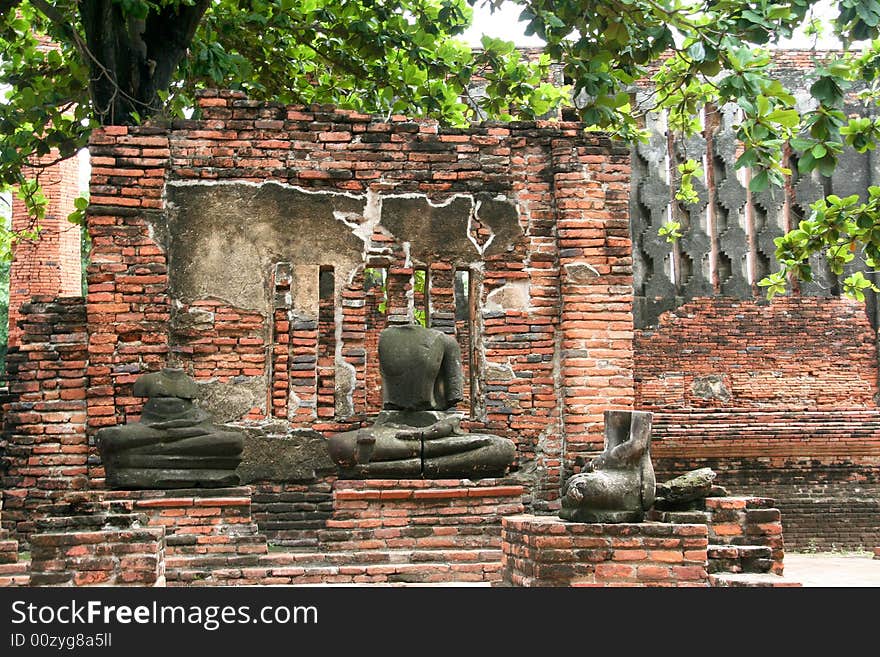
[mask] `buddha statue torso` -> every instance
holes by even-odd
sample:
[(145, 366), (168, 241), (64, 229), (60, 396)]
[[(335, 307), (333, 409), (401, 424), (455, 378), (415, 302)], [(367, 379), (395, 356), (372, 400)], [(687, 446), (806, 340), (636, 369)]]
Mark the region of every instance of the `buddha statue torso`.
[(105, 468), (107, 483), (111, 488), (167, 488), (235, 486), (240, 482), (235, 471), (242, 458), (243, 434), (212, 425), (209, 415), (194, 404), (198, 389), (194, 381), (180, 368), (166, 368), (161, 371), (143, 375), (135, 383), (132, 391), (135, 396), (147, 397), (139, 422), (101, 429), (96, 436)]
[(464, 433), (460, 428), (460, 415), (450, 410), (462, 399), (462, 378), (460, 347), (453, 337), (436, 330), (414, 325), (389, 327), (381, 333), (379, 341), (379, 359), (383, 385), (383, 409), (371, 427), (335, 435), (329, 440), (328, 449), (344, 477), (362, 478), (379, 477), (428, 477), (465, 476), (473, 478), (502, 475), (515, 458), (515, 445), (508, 439), (493, 435)]

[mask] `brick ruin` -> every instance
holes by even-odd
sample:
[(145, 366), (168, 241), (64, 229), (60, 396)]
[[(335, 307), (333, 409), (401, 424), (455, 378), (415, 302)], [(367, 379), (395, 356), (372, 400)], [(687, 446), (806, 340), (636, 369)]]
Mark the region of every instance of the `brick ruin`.
[[(81, 229), (67, 220), (68, 215), (74, 211), (74, 200), (79, 194), (79, 160), (75, 156), (56, 164), (57, 150), (41, 158), (45, 168), (35, 168), (25, 172), (25, 176), (36, 176), (43, 187), (47, 202), (44, 217), (36, 223), (40, 230), (39, 241), (22, 240), (15, 247), (15, 263), (10, 269), (9, 292), (9, 323), (8, 346), (12, 347), (19, 343), (22, 334), (19, 324), (21, 306), (37, 295), (82, 296), (81, 247)], [(12, 203), (12, 228), (17, 231), (25, 231), (34, 228), (23, 201), (15, 196)]]
[[(209, 92), (200, 99), (202, 119), (134, 128), (108, 127), (94, 134), (88, 230), (93, 242), (87, 300), (59, 288), (22, 305), (20, 346), (11, 350), (4, 419), (3, 526), (24, 548), (37, 528), (37, 509), (68, 491), (101, 491), (104, 473), (93, 440), (98, 428), (137, 419), (142, 400), (130, 396), (135, 378), (174, 360), (201, 383), (201, 405), (248, 434), (242, 481), (252, 489), (252, 518), (265, 540), (292, 549), (319, 549), (339, 519), (334, 470), (323, 449), (326, 435), (364, 425), (379, 409), (381, 398), (375, 344), (382, 327), (420, 317), (459, 340), (467, 373), (466, 426), (514, 439), (519, 451), (513, 473), (497, 487), (521, 486), (524, 511), (551, 515), (558, 507), (560, 487), (601, 446), (603, 410), (632, 407), (655, 411), (653, 461), (660, 477), (707, 465), (719, 472), (719, 481), (737, 495), (774, 497), (782, 514), (788, 547), (867, 547), (880, 543), (880, 414), (877, 410), (877, 350), (873, 307), (840, 298), (828, 276), (791, 297), (764, 302), (753, 281), (773, 264), (769, 245), (821, 189), (810, 178), (795, 182), (780, 199), (752, 198), (730, 168), (730, 121), (710, 122), (704, 139), (681, 145), (654, 140), (632, 152), (568, 122), (485, 124), (460, 131), (394, 116), (384, 120), (325, 107), (291, 108), (255, 103), (231, 92)], [(657, 222), (669, 212), (669, 186), (658, 168), (671, 151), (706, 149), (715, 164), (713, 183), (700, 190), (701, 203), (682, 214), (684, 238), (672, 246), (656, 238)], [(254, 566), (249, 555), (233, 555), (219, 577), (246, 583), (290, 576), (283, 558)], [(841, 175), (839, 193), (874, 171), (868, 161), (846, 164), (863, 177)], [(171, 563), (171, 580), (198, 576)]]
[[(880, 541), (880, 415), (878, 411), (878, 303), (873, 294), (862, 304), (841, 297), (839, 280), (821, 259), (813, 260), (814, 281), (796, 285), (792, 295), (767, 302), (756, 281), (777, 268), (774, 240), (809, 216), (811, 203), (827, 194), (862, 195), (880, 179), (875, 156), (846, 150), (831, 178), (798, 174), (796, 155), (787, 151), (784, 164), (793, 174), (783, 189), (772, 188), (755, 195), (748, 191), (748, 174), (733, 167), (739, 147), (735, 134), (736, 112), (730, 106), (704, 110), (703, 133), (681, 142), (666, 134), (662, 116), (650, 117), (651, 140), (633, 149), (630, 212), (634, 249), (634, 370), (636, 407), (655, 411), (654, 462), (660, 476), (710, 465), (731, 490), (776, 498), (785, 521), (787, 544), (803, 548), (871, 547)], [(780, 50), (774, 59), (778, 77), (797, 94), (807, 94), (813, 52)], [(705, 163), (706, 177), (695, 184), (699, 201), (686, 206), (673, 201), (669, 181), (676, 179), (675, 165), (688, 157)], [(671, 216), (681, 223), (682, 238), (672, 245), (657, 237), (658, 228)], [(846, 112), (863, 112), (862, 106), (851, 96)], [(855, 261), (843, 276), (865, 265)]]
[(254, 517), (270, 541), (289, 546), (311, 545), (329, 517), (334, 469), (324, 450), (324, 436), (363, 425), (380, 407), (375, 342), (381, 328), (426, 313), (428, 324), (456, 336), (462, 345), (469, 377), (466, 426), (512, 438), (519, 449), (513, 477), (526, 487), (524, 502), (531, 511), (555, 510), (561, 485), (584, 455), (601, 448), (603, 409), (632, 406), (632, 286), (627, 215), (629, 167), (626, 149), (568, 123), (486, 124), (466, 130), (439, 130), (436, 124), (393, 117), (388, 121), (328, 108), (287, 108), (256, 103), (230, 92), (201, 97), (202, 120), (139, 128), (106, 127), (93, 136), (91, 195), (88, 224), (92, 247), (87, 300), (38, 297), (24, 308), (22, 346), (10, 353), (4, 522), (24, 542), (34, 528), (34, 509), (52, 499), (51, 491), (102, 488), (103, 472), (93, 441), (98, 428), (137, 419), (142, 400), (130, 396), (134, 379), (174, 359), (201, 383), (201, 405), (248, 433), (242, 482), (254, 486)]

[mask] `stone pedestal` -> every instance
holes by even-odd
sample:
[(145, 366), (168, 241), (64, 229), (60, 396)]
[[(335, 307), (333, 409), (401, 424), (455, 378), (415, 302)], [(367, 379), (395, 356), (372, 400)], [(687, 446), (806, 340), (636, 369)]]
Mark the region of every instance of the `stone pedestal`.
[(161, 527), (146, 527), (147, 519), (145, 514), (117, 513), (99, 505), (79, 502), (74, 505), (54, 504), (49, 512), (58, 514), (37, 521), (37, 532), (31, 536), (31, 567), (30, 586), (165, 586), (165, 530)]
[(502, 576), (504, 585), (524, 587), (707, 587), (709, 583), (707, 568), (707, 527), (703, 524), (677, 524), (650, 522), (613, 524), (568, 522), (554, 516), (517, 515), (502, 520)]

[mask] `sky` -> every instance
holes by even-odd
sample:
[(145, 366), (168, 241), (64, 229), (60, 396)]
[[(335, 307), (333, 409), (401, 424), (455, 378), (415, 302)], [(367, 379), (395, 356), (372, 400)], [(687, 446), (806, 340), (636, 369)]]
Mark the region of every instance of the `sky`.
[[(463, 36), (466, 41), (472, 45), (479, 45), (481, 34), (513, 41), (520, 47), (541, 47), (544, 41), (535, 36), (527, 37), (524, 33), (525, 24), (517, 22), (521, 7), (511, 2), (503, 5), (493, 13), (487, 6), (479, 5), (474, 7), (474, 18), (472, 27), (467, 30)], [(781, 41), (778, 47), (789, 48), (811, 48), (814, 42), (800, 34), (791, 39)], [(816, 7), (816, 16), (825, 18), (835, 15), (833, 8), (836, 3), (826, 0), (822, 0)], [(822, 37), (816, 44), (819, 49), (841, 48), (839, 41), (830, 37)]]

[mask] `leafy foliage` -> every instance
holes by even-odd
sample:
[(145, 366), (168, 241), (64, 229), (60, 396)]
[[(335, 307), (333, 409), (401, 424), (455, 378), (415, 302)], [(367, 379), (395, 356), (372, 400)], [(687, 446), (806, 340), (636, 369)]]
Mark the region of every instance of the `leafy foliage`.
[[(288, 103), (331, 103), (340, 107), (375, 113), (432, 116), (451, 126), (482, 118), (535, 118), (559, 105), (566, 93), (548, 82), (549, 56), (534, 62), (524, 61), (511, 43), (487, 37), (477, 53), (456, 38), (469, 24), (472, 11), (464, 0), (397, 0), (378, 3), (367, 0), (216, 0), (12, 0), (0, 19), (0, 88), (7, 84), (6, 103), (0, 105), (0, 191), (12, 188), (25, 200), (36, 229), (47, 205), (39, 190), (39, 171), (33, 164), (50, 165), (55, 157), (69, 157), (86, 144), (90, 131), (103, 121), (133, 125), (153, 116), (180, 117), (195, 107), (194, 94), (200, 88), (221, 87), (244, 90), (250, 97)], [(187, 55), (178, 63), (165, 56), (181, 40), (186, 40)], [(166, 64), (175, 68), (166, 85), (148, 81)], [(126, 61), (114, 48), (119, 41), (137, 55)], [(479, 78), (486, 93), (468, 98), (468, 89)], [(186, 19), (199, 25), (192, 35), (177, 30)], [(0, 243), (25, 237), (6, 232)]]
[(661, 237), (665, 237), (667, 242), (671, 243), (682, 237), (681, 228), (681, 223), (676, 221), (669, 221), (659, 228), (658, 233)]
[[(744, 146), (736, 166), (752, 168), (751, 192), (782, 184), (790, 173), (783, 164), (786, 143), (795, 151), (799, 171), (831, 175), (845, 147), (863, 152), (875, 148), (880, 132), (879, 120), (846, 116), (843, 99), (855, 89), (867, 107), (880, 102), (880, 3), (876, 0), (841, 0), (830, 29), (846, 43), (874, 39), (864, 51), (817, 62), (806, 103), (798, 103), (775, 74), (768, 47), (801, 26), (816, 34), (823, 26), (813, 14), (814, 0), (439, 0), (2, 0), (0, 20), (0, 84), (9, 85), (8, 102), (0, 107), (0, 187), (14, 187), (27, 201), (37, 229), (44, 204), (34, 172), (26, 167), (35, 157), (68, 156), (85, 144), (90, 130), (100, 122), (135, 123), (157, 115), (180, 116), (193, 106), (194, 92), (207, 86), (241, 89), (251, 97), (289, 103), (329, 103), (366, 112), (434, 117), (457, 126), (476, 118), (533, 118), (558, 107), (567, 91), (547, 83), (550, 60), (560, 62), (581, 116), (587, 125), (633, 140), (643, 135), (642, 118), (648, 110), (667, 110), (670, 129), (685, 134), (700, 130), (699, 112), (705, 104), (735, 103), (741, 111), (736, 133)], [(505, 2), (518, 4), (527, 31), (546, 40), (545, 55), (533, 63), (523, 61), (511, 43), (486, 37), (475, 53), (459, 39), (477, 2), (498, 6)], [(809, 275), (806, 261), (792, 259), (839, 245), (810, 237), (803, 249), (781, 253), (786, 275)], [(686, 163), (677, 197), (686, 202), (694, 201), (692, 181), (699, 169)], [(830, 238), (835, 232), (814, 207), (815, 231)], [(634, 83), (651, 76), (654, 92), (633, 98)], [(836, 210), (844, 218), (855, 219), (856, 206), (847, 205)], [(51, 37), (58, 48), (42, 47), (36, 35)], [(871, 257), (862, 232), (850, 235)], [(855, 296), (863, 282), (855, 278), (847, 287)], [(779, 277), (764, 286), (778, 291)], [(787, 249), (794, 238), (788, 236), (780, 248)], [(477, 80), (484, 92), (471, 94)]]
[[(786, 279), (790, 274), (804, 281), (812, 281), (812, 270), (808, 259), (816, 252), (824, 252), (830, 268), (838, 276), (843, 275), (845, 266), (855, 259), (857, 251), (861, 250), (866, 264), (872, 269), (880, 269), (880, 187), (872, 186), (868, 188), (868, 200), (861, 204), (857, 195), (841, 198), (833, 194), (810, 205), (812, 212), (810, 219), (800, 222), (798, 228), (775, 240), (777, 257), (781, 265), (781, 270), (772, 274), (758, 284), (768, 288), (768, 297), (784, 291)], [(864, 292), (868, 289), (879, 291), (860, 271), (843, 279), (843, 289), (846, 294), (859, 300), (864, 300)]]

